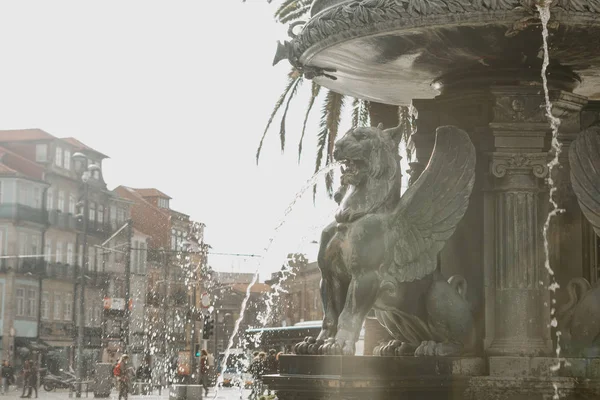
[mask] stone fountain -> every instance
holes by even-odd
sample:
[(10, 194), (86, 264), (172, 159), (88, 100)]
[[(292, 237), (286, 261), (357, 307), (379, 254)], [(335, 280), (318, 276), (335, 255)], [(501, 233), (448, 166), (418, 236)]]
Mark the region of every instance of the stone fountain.
[[(282, 356), (280, 375), (264, 377), (281, 399), (511, 399), (600, 398), (600, 238), (600, 147), (598, 140), (600, 117), (600, 0), (555, 0), (544, 3), (530, 0), (316, 0), (300, 31), (278, 47), (276, 62), (285, 58), (309, 79), (340, 93), (388, 105), (412, 105), (417, 125), (412, 137), (416, 157), (411, 164), (409, 190), (400, 198), (396, 132), (391, 127), (363, 128), (350, 131), (337, 143), (335, 157), (346, 164), (338, 197), (341, 205), (334, 222), (323, 231), (319, 263), (323, 276), (325, 318), (321, 335), (296, 346), (297, 355)], [(357, 329), (370, 314), (385, 327), (392, 340), (378, 347), (373, 356), (353, 356)], [(548, 31), (547, 91), (553, 116), (562, 120), (557, 133), (549, 125), (541, 70), (544, 59), (542, 28)], [(552, 219), (547, 234), (549, 252), (546, 260), (543, 229), (551, 208), (549, 182), (553, 182), (553, 199), (563, 211)], [(552, 140), (566, 150), (558, 153), (559, 167), (548, 168), (556, 153)], [(543, 26), (539, 10), (551, 12)]]

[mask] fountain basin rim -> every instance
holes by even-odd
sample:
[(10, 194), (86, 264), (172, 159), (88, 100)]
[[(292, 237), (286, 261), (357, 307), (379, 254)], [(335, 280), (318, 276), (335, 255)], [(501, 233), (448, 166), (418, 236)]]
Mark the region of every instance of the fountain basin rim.
[[(340, 19), (327, 19), (325, 23), (320, 21), (335, 9), (343, 7), (346, 3), (342, 3), (322, 10), (308, 21), (299, 34), (294, 40), (297, 44), (298, 58), (303, 65), (310, 65), (311, 60), (317, 53), (330, 47), (352, 39), (382, 36), (401, 30), (417, 30), (429, 27), (434, 28), (457, 25), (470, 26), (484, 26), (491, 22), (498, 23), (512, 24), (522, 19), (535, 16), (521, 7), (512, 9), (482, 10), (470, 11), (462, 13), (427, 14), (416, 18), (408, 14), (399, 17), (342, 29), (335, 29), (335, 24), (342, 25), (350, 25), (356, 21), (344, 21)], [(588, 13), (566, 10), (560, 7), (553, 7), (552, 12), (552, 19), (573, 26), (588, 26), (594, 23), (598, 24), (600, 19), (600, 13)], [(331, 21), (332, 28), (326, 28), (322, 25)]]

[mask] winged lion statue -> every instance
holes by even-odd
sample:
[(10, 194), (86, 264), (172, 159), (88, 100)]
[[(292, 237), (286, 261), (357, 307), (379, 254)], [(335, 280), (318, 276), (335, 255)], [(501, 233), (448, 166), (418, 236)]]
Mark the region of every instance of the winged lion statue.
[(321, 291), (324, 313), (322, 329), (318, 337), (299, 352), (353, 355), (360, 330), (367, 315), (373, 308), (378, 320), (401, 345), (395, 354), (436, 355), (463, 354), (473, 347), (474, 327), (469, 303), (465, 300), (466, 282), (459, 275), (446, 280), (438, 269), (437, 256), (463, 216), (467, 208), (475, 177), (476, 152), (467, 133), (453, 126), (439, 127), (436, 132), (436, 140), (430, 161), (420, 177), (401, 195), (401, 177), (399, 147), (400, 128), (385, 129), (381, 126), (356, 128), (346, 133), (335, 145), (333, 157), (342, 163), (341, 188), (335, 200), (340, 203), (334, 219), (322, 232), (318, 260), (322, 276)]

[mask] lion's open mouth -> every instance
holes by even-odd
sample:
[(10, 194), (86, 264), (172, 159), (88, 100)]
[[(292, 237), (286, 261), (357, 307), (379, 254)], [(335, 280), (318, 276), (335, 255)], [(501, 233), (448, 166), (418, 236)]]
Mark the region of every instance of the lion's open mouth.
[(341, 168), (342, 175), (347, 177), (350, 176), (356, 176), (363, 171), (366, 170), (367, 166), (365, 162), (361, 160), (356, 160), (346, 159), (340, 161), (344, 164)]

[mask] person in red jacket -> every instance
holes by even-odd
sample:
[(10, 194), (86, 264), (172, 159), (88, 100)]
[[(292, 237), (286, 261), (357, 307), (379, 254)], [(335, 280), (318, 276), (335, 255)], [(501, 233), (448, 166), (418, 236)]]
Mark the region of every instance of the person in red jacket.
[(126, 400), (128, 399), (128, 394), (130, 375), (129, 357), (125, 354), (126, 355), (122, 355), (117, 364), (113, 370), (113, 375), (117, 378), (117, 382), (119, 393), (118, 399), (121, 400), (122, 398)]

